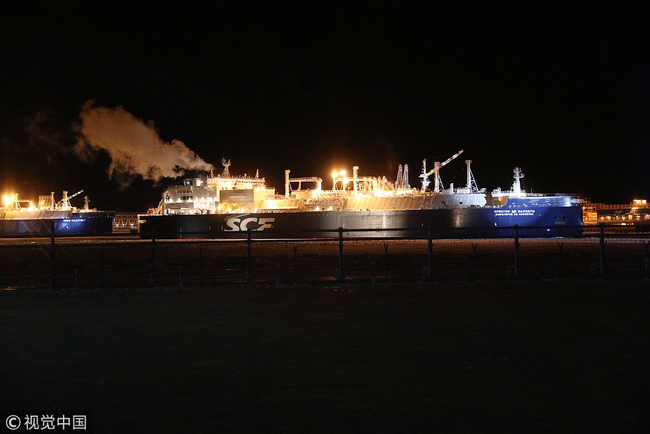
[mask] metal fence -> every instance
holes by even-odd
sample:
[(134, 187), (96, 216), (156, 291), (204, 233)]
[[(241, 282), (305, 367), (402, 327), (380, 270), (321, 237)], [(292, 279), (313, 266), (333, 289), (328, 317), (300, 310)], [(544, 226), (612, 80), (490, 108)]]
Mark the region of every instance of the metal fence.
[[(616, 227), (601, 225), (594, 230), (572, 238), (540, 238), (532, 235), (548, 227), (508, 227), (510, 237), (490, 238), (462, 238), (452, 231), (444, 234), (431, 229), (357, 229), (349, 231), (343, 228), (315, 231), (314, 238), (293, 238), (289, 232), (273, 234), (273, 239), (266, 233), (251, 231), (239, 233), (236, 239), (202, 239), (200, 233), (164, 234), (145, 240), (128, 237), (82, 238), (58, 238), (55, 233), (48, 239), (3, 240), (0, 244), (0, 287), (7, 289), (20, 288), (111, 288), (157, 286), (186, 286), (257, 283), (280, 287), (294, 284), (324, 282), (338, 283), (351, 282), (372, 284), (425, 281), (433, 282), (519, 279), (526, 280), (551, 279), (647, 279), (649, 275), (649, 240), (647, 234), (615, 233)], [(319, 237), (318, 233), (336, 233), (334, 237)], [(394, 231), (403, 235), (399, 237), (385, 236)], [(378, 232), (384, 236), (373, 237)]]

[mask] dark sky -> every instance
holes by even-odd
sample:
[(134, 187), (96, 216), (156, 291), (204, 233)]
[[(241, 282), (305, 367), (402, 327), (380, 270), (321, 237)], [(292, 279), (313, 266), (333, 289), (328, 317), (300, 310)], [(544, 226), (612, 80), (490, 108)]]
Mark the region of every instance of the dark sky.
[(650, 199), (650, 5), (646, 2), (481, 2), (441, 7), (401, 2), (380, 6), (375, 2), (325, 2), (291, 5), (235, 2), (229, 7), (190, 2), (161, 6), (154, 2), (68, 2), (64, 8), (51, 2), (10, 1), (0, 4), (0, 190), (13, 189), (30, 198), (53, 191), (84, 189), (97, 208), (140, 211), (157, 204), (162, 186), (135, 179), (127, 188), (107, 176), (108, 155), (101, 155), (93, 162), (83, 162), (72, 150), (76, 140), (72, 127), (83, 104), (93, 98), (97, 106), (122, 107), (140, 119), (153, 122), (163, 140), (179, 139), (205, 160), (218, 166), (222, 156), (232, 159), (231, 171), (253, 173), (256, 167), (276, 189), (283, 191), (283, 169), (291, 169), (294, 176), (328, 176), (332, 169), (359, 165), (361, 174), (395, 176), (398, 163), (409, 163), (412, 184), (416, 184), (422, 158), (443, 159), (462, 148), (466, 155), (441, 171), (444, 183), (464, 184), (464, 159), (470, 157), (479, 187), (509, 187), (513, 166), (522, 166), (532, 191), (576, 193), (599, 202), (622, 203), (639, 196)]

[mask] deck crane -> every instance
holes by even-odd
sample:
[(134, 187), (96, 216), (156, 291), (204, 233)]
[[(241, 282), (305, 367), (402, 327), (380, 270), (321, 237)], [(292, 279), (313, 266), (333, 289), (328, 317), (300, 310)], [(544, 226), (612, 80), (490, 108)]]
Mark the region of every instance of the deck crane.
[(434, 176), (434, 192), (439, 193), (442, 186), (442, 182), (440, 177), (439, 170), (462, 154), (465, 150), (461, 150), (443, 162), (434, 162), (434, 166), (433, 169), (427, 172), (426, 167), (426, 159), (423, 160), (422, 172), (419, 177), (422, 179), (422, 191), (426, 190), (430, 183), (428, 177), (433, 174)]
[(69, 210), (71, 207), (70, 200), (83, 192), (85, 190), (81, 190), (77, 192), (70, 196), (67, 195), (68, 192), (64, 190), (63, 193), (63, 197), (61, 201), (61, 209), (64, 210)]

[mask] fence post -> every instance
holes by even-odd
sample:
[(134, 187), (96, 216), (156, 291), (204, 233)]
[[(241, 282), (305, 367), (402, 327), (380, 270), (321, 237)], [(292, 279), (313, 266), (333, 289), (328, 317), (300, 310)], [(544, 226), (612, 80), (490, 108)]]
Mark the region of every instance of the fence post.
[(104, 249), (101, 249), (101, 261), (100, 268), (101, 274), (100, 272), (101, 278), (101, 288), (105, 288), (105, 281), (104, 262)]
[(215, 257), (213, 266), (209, 268), (211, 268), (214, 270), (215, 270), (216, 275), (214, 279), (218, 282), (219, 278), (219, 263), (220, 265), (219, 259), (219, 255), (217, 254), (213, 256)]
[(472, 262), (473, 266), (472, 271), (472, 279), (476, 279), (477, 258), (477, 249), (478, 243), (471, 243), (472, 251)]
[(247, 231), (247, 261), (246, 270), (245, 283), (249, 284), (252, 283), (251, 268), (251, 243), (252, 245), (251, 232), (249, 228)]
[(338, 280), (339, 282), (343, 282), (345, 280), (343, 256), (343, 228), (341, 227), (340, 226), (338, 230), (339, 234), (339, 271)]
[(203, 283), (203, 251), (201, 246), (199, 250), (200, 258), (200, 280), (199, 284), (202, 285)]
[(297, 267), (297, 254), (298, 246), (296, 245), (293, 246), (294, 258), (294, 283), (297, 283), (298, 278)]
[(388, 253), (388, 243), (384, 243), (383, 245), (385, 253), (385, 281), (388, 281), (388, 258), (389, 260)]
[(151, 286), (156, 286), (156, 264), (155, 266), (156, 258), (156, 243), (155, 232), (153, 228), (152, 227), (151, 236)]
[(646, 279), (648, 278), (648, 247), (650, 247), (650, 241), (646, 242), (642, 240), (641, 241), (645, 250), (645, 263), (643, 266), (643, 278)]
[(562, 276), (563, 268), (563, 250), (564, 242), (561, 242), (557, 241), (558, 249), (559, 247), (559, 252), (557, 262), (555, 277), (557, 279), (561, 277)]
[(519, 238), (519, 226), (515, 224), (514, 229), (514, 244), (515, 248), (514, 269), (514, 278), (518, 280), (519, 274), (519, 249), (520, 245)]
[(51, 264), (51, 271), (50, 290), (56, 290), (56, 273), (55, 250), (55, 221), (51, 221), (51, 248), (50, 252)]
[(433, 249), (432, 236), (431, 230), (432, 229), (428, 228), (427, 240), (428, 250), (428, 261), (427, 266), (428, 268), (427, 273), (428, 279), (429, 281), (433, 280), (433, 256), (432, 247)]
[(605, 230), (604, 232), (605, 227), (603, 223), (600, 226), (600, 258), (599, 267), (600, 277), (604, 279), (605, 273), (605, 247), (606, 243), (605, 238)]

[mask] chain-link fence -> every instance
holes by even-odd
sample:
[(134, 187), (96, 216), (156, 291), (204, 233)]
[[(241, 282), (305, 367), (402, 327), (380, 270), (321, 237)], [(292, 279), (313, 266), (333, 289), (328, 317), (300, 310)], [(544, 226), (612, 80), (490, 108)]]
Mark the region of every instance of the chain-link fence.
[[(372, 230), (355, 230), (352, 237), (344, 228), (327, 230), (339, 236), (323, 238), (292, 238), (287, 233), (285, 239), (260, 238), (261, 233), (252, 232), (238, 234), (244, 238), (223, 240), (192, 238), (198, 234), (165, 234), (166, 238), (137, 239), (128, 237), (24, 239), (3, 239), (0, 245), (0, 288), (111, 288), (157, 286), (187, 286), (244, 283), (261, 283), (278, 286), (314, 282), (364, 282), (368, 283), (429, 281), (434, 282), (519, 279), (526, 280), (559, 279), (648, 279), (648, 234), (618, 233), (604, 225), (572, 238), (545, 238), (526, 236), (527, 232), (538, 234), (543, 227), (511, 227), (509, 237), (493, 238), (459, 238), (452, 233), (442, 237), (431, 230), (411, 231), (408, 236), (372, 238)], [(391, 229), (402, 234), (409, 229)], [(382, 236), (392, 230), (381, 229)]]

